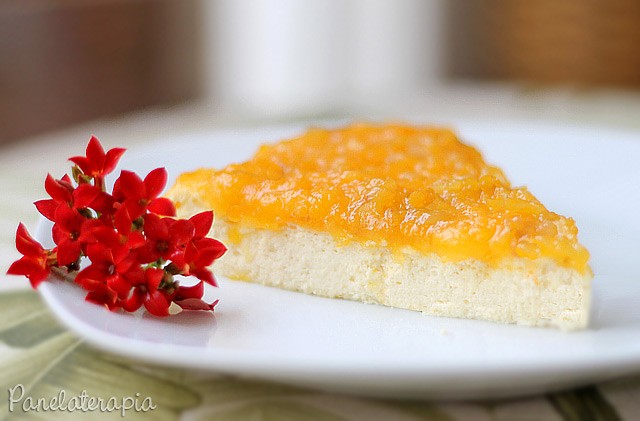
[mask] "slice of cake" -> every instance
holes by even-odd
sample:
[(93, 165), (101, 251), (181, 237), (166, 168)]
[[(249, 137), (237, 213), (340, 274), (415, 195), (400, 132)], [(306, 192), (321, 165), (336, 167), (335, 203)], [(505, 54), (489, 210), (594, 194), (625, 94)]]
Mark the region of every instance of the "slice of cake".
[(460, 142), (454, 133), (443, 128), (358, 124), (335, 130), (311, 129), (300, 137), (261, 147), (251, 160), (221, 169), (203, 169), (181, 175), (168, 194), (176, 203), (180, 216), (188, 216), (204, 209), (213, 209), (217, 218), (212, 235), (229, 244), (229, 251), (216, 264), (216, 272), (232, 278), (328, 297), (334, 297), (421, 311), (431, 315), (488, 320), (497, 322), (576, 329), (587, 326), (592, 274), (588, 266), (588, 251), (578, 243), (575, 221), (549, 211), (524, 187), (512, 187), (501, 170), (486, 163), (476, 149)]

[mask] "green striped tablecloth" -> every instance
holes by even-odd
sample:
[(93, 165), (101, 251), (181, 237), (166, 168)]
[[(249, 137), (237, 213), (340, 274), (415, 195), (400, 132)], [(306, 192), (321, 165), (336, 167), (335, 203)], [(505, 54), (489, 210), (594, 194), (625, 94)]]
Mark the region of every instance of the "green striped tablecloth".
[[(26, 288), (26, 280), (3, 276), (10, 262), (18, 257), (12, 243), (18, 220), (33, 228), (38, 217), (31, 202), (45, 196), (42, 184), (46, 172), (59, 176), (67, 171), (66, 157), (82, 151), (90, 135), (96, 133), (107, 147), (121, 146), (135, 148), (167, 135), (193, 132), (223, 124), (235, 124), (231, 119), (211, 119), (211, 106), (196, 105), (170, 110), (149, 112), (114, 121), (100, 121), (0, 148), (0, 183), (3, 203), (0, 215), (0, 416), (10, 419), (53, 419), (79, 416), (83, 419), (121, 418), (120, 412), (92, 411), (81, 413), (58, 410), (24, 412), (19, 404), (10, 412), (10, 390), (17, 394), (16, 384), (24, 386), (25, 396), (51, 398), (64, 390), (67, 397), (79, 396), (84, 389), (89, 396), (103, 398), (150, 397), (156, 408), (148, 412), (126, 411), (126, 419), (257, 420), (523, 420), (589, 420), (640, 419), (640, 376), (563, 392), (514, 400), (471, 402), (427, 402), (368, 399), (317, 392), (280, 385), (255, 382), (227, 377), (204, 376), (180, 370), (146, 366), (95, 350), (61, 327), (53, 318), (36, 293)], [(594, 120), (623, 127), (640, 126), (635, 117), (640, 109), (640, 99), (608, 97), (610, 114), (599, 113), (602, 97), (575, 98), (576, 94), (562, 98), (536, 97), (532, 99), (521, 93), (522, 98), (515, 96), (503, 106), (506, 114), (547, 119), (549, 103), (563, 110), (575, 103), (582, 104), (578, 113), (567, 111), (553, 114), (568, 120)], [(411, 107), (441, 120), (448, 110), (446, 106), (415, 102)], [(384, 110), (368, 109), (359, 113), (356, 117), (387, 117)], [(498, 105), (488, 105), (490, 115), (499, 111)], [(627, 119), (621, 118), (614, 110), (627, 111)]]

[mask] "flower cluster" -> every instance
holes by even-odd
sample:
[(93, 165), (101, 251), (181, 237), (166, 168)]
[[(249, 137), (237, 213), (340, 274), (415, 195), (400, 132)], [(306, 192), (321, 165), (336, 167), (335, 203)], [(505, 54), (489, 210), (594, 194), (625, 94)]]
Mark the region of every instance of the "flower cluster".
[[(48, 174), (44, 187), (50, 198), (35, 202), (36, 207), (43, 216), (53, 222), (52, 235), (55, 247), (46, 249), (30, 235), (23, 224), (19, 225), (16, 236), (16, 248), (24, 256), (12, 264), (7, 273), (26, 276), (35, 288), (48, 277), (51, 271), (77, 273), (74, 281), (88, 291), (86, 299), (105, 306), (112, 310), (122, 309), (132, 312), (144, 306), (149, 313), (158, 316), (167, 316), (172, 302), (187, 310), (212, 310), (217, 302), (207, 303), (202, 300), (205, 282), (216, 286), (215, 278), (208, 267), (226, 252), (226, 247), (219, 241), (206, 236), (213, 224), (213, 211), (203, 212), (188, 219), (177, 219), (175, 207), (170, 200), (159, 196), (168, 180), (165, 168), (154, 169), (143, 180), (133, 172), (123, 170), (114, 184), (112, 194), (106, 193), (105, 176), (113, 171), (125, 150), (118, 147), (105, 152), (98, 139), (92, 136), (86, 149), (86, 155), (69, 158), (73, 162), (72, 177), (66, 175), (59, 180)], [(195, 286), (181, 286), (177, 275), (192, 276), (199, 280)], [(85, 267), (80, 267), (84, 257), (91, 262)]]

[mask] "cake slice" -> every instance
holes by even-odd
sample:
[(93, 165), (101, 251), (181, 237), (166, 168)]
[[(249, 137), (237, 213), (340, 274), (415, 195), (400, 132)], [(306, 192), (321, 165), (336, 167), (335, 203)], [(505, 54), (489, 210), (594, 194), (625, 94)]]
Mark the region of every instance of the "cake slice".
[(358, 124), (334, 130), (312, 129), (296, 138), (260, 147), (251, 160), (221, 169), (202, 169), (181, 175), (167, 195), (176, 202), (180, 216), (188, 216), (205, 209), (214, 209), (216, 217), (212, 235), (229, 245), (229, 251), (216, 264), (216, 272), (229, 277), (326, 297), (342, 298), (420, 311), (430, 315), (477, 319), (534, 326), (552, 326), (567, 330), (583, 328), (588, 322), (592, 273), (588, 266), (589, 253), (578, 241), (575, 221), (547, 210), (525, 187), (512, 187), (501, 170), (486, 163), (476, 149), (459, 141), (453, 132), (444, 128)]

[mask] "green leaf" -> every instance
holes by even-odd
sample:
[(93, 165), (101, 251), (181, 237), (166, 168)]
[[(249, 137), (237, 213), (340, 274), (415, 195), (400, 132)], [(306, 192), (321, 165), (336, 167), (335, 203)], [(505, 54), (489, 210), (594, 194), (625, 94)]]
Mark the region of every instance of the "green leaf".
[(299, 395), (307, 395), (313, 392), (302, 389), (284, 385), (239, 379), (222, 376), (214, 379), (196, 380), (189, 383), (202, 394), (204, 403), (211, 404), (216, 404), (241, 400), (248, 400), (258, 398)]
[(51, 372), (48, 377), (63, 385), (75, 387), (81, 391), (82, 389), (101, 390), (112, 393), (116, 392), (124, 396), (135, 396), (136, 393), (140, 393), (144, 396), (151, 396), (154, 401), (162, 402), (163, 407), (178, 409), (182, 409), (194, 406), (200, 403), (200, 398), (195, 392), (181, 384), (160, 378), (152, 373), (147, 373), (137, 370), (133, 363), (125, 364), (111, 362), (102, 352), (94, 350), (86, 346), (82, 346), (78, 351), (73, 353)]
[[(53, 343), (70, 334), (64, 334), (19, 354), (12, 362), (14, 367), (21, 367), (19, 371), (20, 375), (11, 375), (4, 390), (21, 383), (26, 386), (25, 397), (30, 396), (35, 400), (42, 398), (48, 401), (63, 390), (68, 399), (79, 395), (84, 391), (90, 396), (107, 400), (114, 397), (119, 404), (126, 398), (130, 398), (129, 403), (141, 405), (145, 398), (149, 397), (156, 408), (148, 412), (137, 412), (133, 409), (126, 411), (126, 419), (176, 420), (182, 411), (199, 405), (201, 401), (199, 395), (184, 385), (161, 378), (150, 373), (137, 370), (135, 366), (109, 361), (105, 354), (83, 345), (73, 349), (57, 361), (50, 358), (44, 363), (32, 364), (34, 349), (50, 356), (60, 352), (61, 348)], [(36, 412), (32, 411), (24, 412), (20, 410), (14, 412), (11, 416), (17, 419), (67, 419), (70, 413), (61, 411)], [(121, 412), (103, 413), (99, 411), (81, 413), (82, 419), (102, 419), (106, 418), (121, 419)], [(8, 403), (5, 401), (0, 409), (6, 412)]]
[(31, 317), (25, 318), (20, 322), (0, 332), (0, 340), (11, 347), (29, 348), (65, 332), (65, 329), (55, 320), (51, 316), (46, 310), (41, 312), (33, 313)]
[(265, 401), (257, 402), (253, 401), (245, 404), (229, 406), (222, 405), (205, 412), (199, 413), (195, 418), (196, 420), (209, 421), (289, 421), (339, 421), (345, 419), (328, 412), (310, 405), (289, 401)]
[[(79, 344), (79, 340), (70, 333), (64, 333), (41, 343), (35, 347), (14, 353), (8, 358), (0, 361), (0, 373), (2, 373), (2, 380), (0, 380), (0, 390), (6, 391), (17, 384), (22, 384), (28, 392), (32, 386), (37, 384), (44, 375)], [(0, 400), (0, 411), (5, 411), (9, 401), (4, 400)]]
[(438, 421), (453, 421), (454, 419), (439, 408), (436, 404), (428, 402), (400, 401), (386, 401), (385, 404), (395, 409), (402, 411), (402, 412), (418, 416), (421, 420)]
[(33, 318), (43, 314), (49, 314), (48, 310), (42, 302), (37, 293), (31, 290), (19, 290), (17, 291), (4, 292), (0, 294), (0, 309), (1, 313), (0, 322), (0, 333), (10, 329)]
[(622, 419), (616, 410), (599, 391), (596, 387), (586, 387), (580, 389), (552, 394), (548, 395), (548, 399), (565, 420), (589, 420), (600, 421), (611, 420), (613, 421)]

